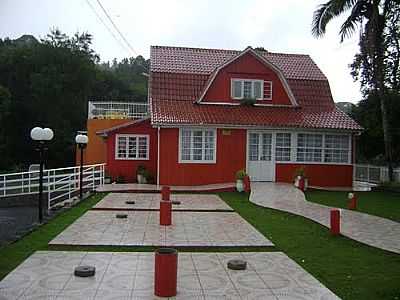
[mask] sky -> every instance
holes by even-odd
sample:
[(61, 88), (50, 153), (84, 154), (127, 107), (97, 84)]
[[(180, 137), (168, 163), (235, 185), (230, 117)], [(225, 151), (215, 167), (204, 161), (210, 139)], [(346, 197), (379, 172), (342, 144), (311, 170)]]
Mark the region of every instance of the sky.
[[(149, 58), (150, 45), (177, 46), (242, 50), (248, 46), (256, 47), (261, 46), (272, 52), (309, 54), (328, 78), (335, 102), (346, 101), (357, 103), (361, 98), (359, 83), (353, 81), (348, 67), (358, 49), (357, 42), (357, 34), (340, 44), (338, 32), (344, 18), (338, 18), (328, 25), (326, 35), (321, 39), (315, 39), (311, 34), (311, 26), (313, 11), (326, 0), (204, 0), (198, 1), (184, 0), (28, 0), (0, 0), (0, 38), (9, 37), (13, 39), (25, 34), (31, 34), (38, 38), (43, 37), (54, 27), (69, 35), (85, 31), (93, 35), (93, 47), (103, 61), (139, 55)], [(101, 8), (100, 3), (130, 45), (123, 41)]]

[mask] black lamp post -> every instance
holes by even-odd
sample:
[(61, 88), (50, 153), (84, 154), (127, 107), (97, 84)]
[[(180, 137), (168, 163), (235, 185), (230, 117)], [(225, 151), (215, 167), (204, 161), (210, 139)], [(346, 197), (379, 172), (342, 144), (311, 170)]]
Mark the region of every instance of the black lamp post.
[(43, 189), (43, 173), (44, 157), (44, 153), (47, 149), (46, 147), (46, 143), (52, 140), (54, 136), (53, 131), (49, 128), (44, 128), (36, 127), (31, 130), (30, 135), (33, 140), (38, 142), (38, 146), (37, 150), (39, 153), (40, 164), (39, 181), (39, 198), (38, 200), (39, 222), (42, 223), (43, 217), (42, 201)]
[(83, 151), (86, 147), (88, 142), (88, 138), (87, 135), (79, 134), (75, 137), (76, 145), (77, 143), (79, 150), (80, 148), (80, 185), (79, 183), (80, 188), (79, 195), (80, 193), (80, 198), (82, 201), (83, 193)]

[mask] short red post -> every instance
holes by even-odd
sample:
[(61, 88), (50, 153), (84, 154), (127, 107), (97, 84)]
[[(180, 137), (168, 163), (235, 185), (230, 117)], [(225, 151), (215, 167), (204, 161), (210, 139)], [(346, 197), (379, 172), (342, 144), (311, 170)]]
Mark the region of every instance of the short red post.
[(160, 201), (160, 213), (159, 211), (160, 217), (160, 225), (167, 226), (171, 225), (172, 223), (172, 202), (170, 201)]
[(178, 253), (176, 249), (170, 248), (160, 248), (155, 251), (155, 259), (154, 292), (156, 296), (161, 297), (171, 297), (176, 296), (177, 292), (177, 273), (178, 257)]
[(349, 209), (352, 210), (356, 210), (357, 208), (357, 199), (356, 194), (353, 193), (349, 193), (348, 196), (349, 201), (348, 206)]
[(168, 186), (163, 186), (161, 190), (162, 198), (162, 200), (166, 201), (170, 201), (170, 187)]
[(304, 192), (305, 190), (305, 181), (304, 177), (300, 177), (299, 180), (299, 189)]
[(244, 185), (244, 191), (248, 193), (249, 192), (251, 191), (251, 187), (250, 178), (247, 174), (243, 179)]
[(330, 211), (330, 231), (332, 235), (339, 235), (340, 233), (340, 210), (336, 209), (334, 209)]

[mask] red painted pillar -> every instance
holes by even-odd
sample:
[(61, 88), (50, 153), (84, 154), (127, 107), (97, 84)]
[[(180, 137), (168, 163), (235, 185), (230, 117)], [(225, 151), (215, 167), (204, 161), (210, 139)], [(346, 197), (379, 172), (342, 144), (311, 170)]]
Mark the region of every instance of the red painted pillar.
[(339, 235), (340, 233), (340, 210), (336, 209), (332, 209), (330, 212), (330, 231), (332, 235)]
[(170, 201), (160, 201), (160, 213), (159, 211), (160, 217), (160, 225), (167, 226), (171, 225), (172, 223), (172, 202)]
[(249, 176), (248, 175), (243, 178), (244, 186), (244, 191), (248, 193), (249, 192), (251, 191), (251, 184)]
[(168, 186), (163, 186), (161, 190), (162, 198), (163, 201), (170, 201), (170, 187)]
[(154, 292), (156, 296), (161, 297), (171, 297), (176, 296), (177, 292), (177, 274), (178, 254), (177, 250), (172, 248), (161, 248), (156, 250), (155, 255), (155, 259)]
[(349, 209), (352, 210), (356, 210), (357, 208), (357, 199), (356, 194), (353, 193), (349, 193), (348, 196), (349, 201), (348, 206)]
[(299, 180), (299, 189), (304, 192), (305, 190), (305, 181), (304, 177), (300, 177)]

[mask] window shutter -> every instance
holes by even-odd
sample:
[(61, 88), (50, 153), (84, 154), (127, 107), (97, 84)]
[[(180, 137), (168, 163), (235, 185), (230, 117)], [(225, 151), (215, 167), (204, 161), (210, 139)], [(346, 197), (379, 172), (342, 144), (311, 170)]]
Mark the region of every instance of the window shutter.
[(264, 81), (264, 96), (263, 98), (267, 100), (272, 100), (272, 81)]
[(262, 90), (262, 82), (260, 81), (254, 81), (254, 98), (258, 99), (262, 99), (263, 97), (262, 92), (261, 88)]

